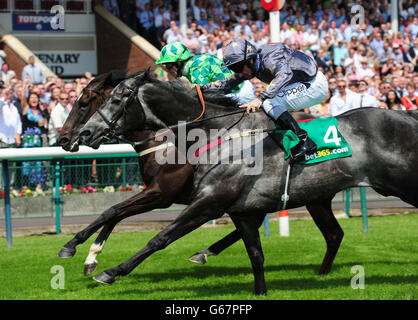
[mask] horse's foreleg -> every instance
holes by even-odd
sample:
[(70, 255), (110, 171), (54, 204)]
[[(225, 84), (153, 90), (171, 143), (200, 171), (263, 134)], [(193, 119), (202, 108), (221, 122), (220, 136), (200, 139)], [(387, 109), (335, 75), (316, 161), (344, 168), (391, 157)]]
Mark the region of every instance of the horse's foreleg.
[[(232, 220), (241, 234), (246, 247), (247, 252), (251, 261), (255, 284), (255, 294), (260, 295), (266, 295), (267, 293), (264, 274), (264, 256), (262, 250), (260, 238), (258, 229), (259, 227), (259, 216), (243, 216), (245, 217), (235, 216), (231, 215)], [(263, 220), (264, 216), (261, 216), (261, 221)]]
[(118, 219), (114, 219), (106, 223), (93, 244), (92, 244), (90, 248), (89, 253), (84, 263), (84, 275), (86, 276), (92, 273), (96, 270), (98, 263), (96, 259), (97, 255), (102, 251), (105, 242), (113, 230), (116, 225), (120, 220)]
[(110, 284), (115, 281), (115, 277), (128, 274), (136, 267), (148, 257), (156, 251), (161, 250), (171, 243), (187, 234), (210, 220), (220, 217), (224, 212), (224, 208), (219, 207), (214, 207), (213, 201), (211, 197), (206, 197), (202, 196), (195, 200), (169, 225), (148, 242), (146, 246), (136, 254), (125, 262), (114, 268), (106, 270), (94, 277), (95, 280), (102, 283)]
[[(117, 217), (124, 214), (130, 215), (143, 213), (166, 205), (166, 202), (162, 200), (162, 194), (157, 188), (147, 188), (146, 190), (130, 198), (123, 202), (113, 206), (104, 212), (88, 226), (84, 229), (76, 234), (73, 239), (65, 244), (58, 254), (59, 257), (64, 258), (71, 258), (76, 252), (76, 246), (83, 243), (100, 228), (109, 222), (109, 226), (103, 230), (102, 236), (95, 241), (93, 251), (101, 251), (97, 249), (103, 246), (103, 242), (108, 236), (113, 229), (117, 222), (121, 220)], [(114, 219), (118, 219), (115, 223)]]
[(314, 221), (317, 226), (320, 230), (324, 237), (327, 245), (327, 250), (320, 269), (318, 275), (324, 275), (329, 273), (331, 269), (334, 259), (338, 251), (339, 247), (344, 235), (344, 233), (336, 219), (333, 213), (332, 208), (332, 197), (331, 199), (320, 201), (306, 205), (306, 206)]
[(117, 212), (113, 219), (105, 224), (94, 243), (92, 244), (88, 255), (84, 264), (84, 275), (88, 275), (94, 272), (97, 267), (97, 262), (96, 257), (102, 250), (106, 240), (107, 240), (117, 223), (131, 216), (150, 211), (154, 209), (166, 207), (172, 203), (172, 199), (168, 194), (162, 195), (161, 191), (148, 193), (147, 192), (140, 197), (141, 193), (115, 206)]
[[(242, 237), (239, 231), (235, 230), (217, 242), (212, 245), (208, 248), (200, 251), (196, 253), (191, 257), (190, 256), (189, 261), (194, 262), (200, 264), (205, 264), (207, 261), (207, 257), (220, 254), (224, 250), (241, 239)], [(259, 226), (261, 226), (263, 219), (262, 219)]]

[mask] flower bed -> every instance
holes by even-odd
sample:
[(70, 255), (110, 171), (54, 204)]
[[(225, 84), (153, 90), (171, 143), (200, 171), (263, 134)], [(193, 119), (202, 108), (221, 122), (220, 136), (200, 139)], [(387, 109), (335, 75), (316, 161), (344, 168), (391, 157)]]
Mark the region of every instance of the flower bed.
[[(128, 191), (142, 191), (146, 188), (145, 185), (134, 188), (135, 187), (129, 186), (124, 187), (122, 186), (116, 188), (113, 186), (107, 186), (103, 188), (94, 188), (91, 186), (86, 187), (74, 188), (70, 185), (68, 185), (59, 188), (60, 194), (63, 195), (77, 194), (100, 193), (125, 192)], [(20, 198), (27, 197), (25, 198), (36, 197), (49, 197), (55, 194), (55, 189), (44, 191), (39, 185), (33, 190), (25, 187), (20, 191), (13, 189), (10, 192), (10, 198)], [(0, 189), (0, 199), (4, 199), (4, 191)]]
[[(82, 188), (74, 189), (69, 185), (60, 189), (60, 200), (64, 200), (63, 207), (64, 216), (94, 214), (99, 214), (113, 205), (123, 201), (143, 190), (142, 186), (134, 188), (129, 186), (116, 188), (112, 186), (96, 189), (90, 186)], [(53, 200), (55, 196), (55, 190), (44, 191), (37, 187), (34, 191), (27, 189), (21, 191), (11, 190), (11, 205), (12, 217), (16, 218), (29, 217), (47, 217), (53, 215), (55, 211), (55, 204)], [(0, 211), (4, 213), (4, 201), (0, 201)], [(3, 199), (5, 194), (2, 190), (0, 194)]]

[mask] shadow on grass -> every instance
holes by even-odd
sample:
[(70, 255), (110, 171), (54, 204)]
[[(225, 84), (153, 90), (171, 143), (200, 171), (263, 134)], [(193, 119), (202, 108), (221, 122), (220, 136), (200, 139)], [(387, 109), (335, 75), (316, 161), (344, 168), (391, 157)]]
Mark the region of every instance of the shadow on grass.
[[(118, 294), (129, 296), (133, 294), (138, 294), (145, 295), (160, 292), (181, 292), (188, 291), (194, 294), (191, 295), (202, 298), (214, 298), (219, 297), (219, 294), (226, 295), (230, 294), (233, 295), (242, 292), (253, 293), (254, 285), (251, 267), (217, 267), (204, 265), (196, 268), (188, 269), (174, 269), (167, 272), (144, 273), (138, 272), (134, 272), (126, 277), (117, 277), (115, 283), (121, 282), (138, 283), (138, 289), (130, 289), (124, 290), (118, 287)], [(349, 273), (345, 276), (336, 278), (332, 273), (337, 273), (339, 269), (350, 268), (358, 263), (348, 262), (346, 263), (334, 264), (331, 273), (327, 276), (320, 276), (316, 274), (319, 269), (319, 265), (313, 264), (298, 264), (279, 266), (269, 266), (265, 267), (266, 283), (268, 290), (281, 290), (302, 291), (320, 289), (331, 289), (339, 287), (350, 287), (350, 282), (353, 274)], [(418, 284), (418, 277), (413, 275), (398, 275), (392, 276), (376, 275), (366, 276), (366, 285), (386, 284), (397, 285)], [(270, 279), (275, 276), (269, 276), (269, 273), (276, 272), (285, 272), (288, 271), (306, 272), (296, 279), (295, 277), (284, 279)], [(141, 288), (141, 284), (148, 283), (156, 283), (170, 281), (171, 285), (168, 287), (163, 284), (158, 288)], [(252, 281), (234, 281), (229, 279), (241, 275), (249, 275)], [(367, 265), (376, 264), (390, 264), (390, 261), (376, 261), (367, 263)], [(86, 287), (93, 289), (103, 286), (98, 283), (91, 283)], [(172, 283), (186, 278), (190, 279), (186, 284), (183, 282), (177, 286)], [(227, 276), (228, 281), (221, 281)], [(395, 264), (409, 264), (401, 262)], [(208, 281), (204, 280), (211, 277)]]

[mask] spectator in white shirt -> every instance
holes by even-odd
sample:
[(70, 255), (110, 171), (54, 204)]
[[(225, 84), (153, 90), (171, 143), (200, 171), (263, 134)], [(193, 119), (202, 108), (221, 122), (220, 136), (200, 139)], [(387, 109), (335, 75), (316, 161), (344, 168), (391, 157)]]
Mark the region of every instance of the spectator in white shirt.
[(183, 38), (183, 34), (182, 36), (181, 32), (177, 26), (175, 26), (171, 28), (172, 32), (173, 33), (169, 33), (167, 37), (167, 41), (166, 42), (167, 44), (174, 41), (178, 41), (182, 42)]
[(48, 125), (48, 132), (49, 146), (56, 146), (58, 137), (61, 132), (62, 127), (69, 114), (70, 110), (67, 106), (69, 101), (69, 94), (62, 91), (59, 97), (59, 101), (51, 112), (50, 119)]
[(365, 107), (378, 107), (378, 102), (376, 98), (368, 93), (368, 84), (366, 80), (360, 80), (359, 83), (360, 106), (360, 108)]
[(345, 80), (338, 80), (337, 87), (338, 93), (331, 98), (330, 105), (330, 116), (336, 116), (350, 110), (357, 109), (360, 105), (360, 97), (358, 93), (352, 92), (347, 89), (347, 85)]
[(292, 44), (294, 41), (293, 33), (290, 29), (288, 24), (284, 22), (281, 28), (280, 36), (281, 42), (285, 42), (288, 38)]
[(13, 95), (13, 91), (9, 88), (4, 89), (4, 96), (0, 98), (0, 147), (3, 148), (17, 147), (20, 146), (21, 142), (22, 124), (20, 115), (17, 108), (14, 105), (12, 101)]
[(358, 72), (359, 76), (363, 78), (366, 77), (372, 77), (374, 76), (374, 72), (372, 70), (368, 65), (368, 61), (367, 58), (363, 58), (362, 60), (361, 58), (361, 64), (359, 68), (358, 67)]
[(304, 34), (304, 43), (310, 50), (311, 51), (316, 54), (316, 53), (319, 49), (320, 41), (319, 42), (320, 37), (319, 32), (317, 28), (317, 23), (316, 21), (312, 21), (312, 27), (310, 30), (306, 30)]
[(242, 34), (243, 31), (246, 36), (253, 34), (246, 18), (241, 18), (238, 25), (234, 27), (234, 34), (236, 37), (240, 37)]
[(158, 28), (162, 26), (164, 18), (168, 20), (169, 22), (170, 18), (170, 14), (169, 12), (165, 10), (163, 6), (159, 6), (158, 9), (157, 13), (155, 14), (155, 18), (154, 23), (155, 21), (155, 27)]
[(9, 66), (7, 63), (3, 63), (1, 67), (1, 77), (0, 77), (4, 82), (5, 83), (9, 83), (10, 80), (16, 76), (16, 75), (15, 71), (11, 70), (9, 70)]
[(22, 71), (22, 80), (24, 80), (26, 76), (30, 76), (29, 81), (33, 84), (45, 83), (45, 77), (42, 70), (40, 66), (35, 64), (35, 57), (30, 55), (29, 60), (29, 64), (24, 67)]

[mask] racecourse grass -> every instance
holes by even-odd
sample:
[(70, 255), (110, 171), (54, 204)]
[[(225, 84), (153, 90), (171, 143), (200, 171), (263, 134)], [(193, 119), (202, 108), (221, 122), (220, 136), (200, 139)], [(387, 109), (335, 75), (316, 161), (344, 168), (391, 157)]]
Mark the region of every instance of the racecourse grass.
[[(330, 275), (318, 277), (317, 272), (325, 252), (325, 243), (321, 234), (311, 220), (290, 221), (290, 237), (279, 237), (277, 221), (270, 223), (270, 237), (264, 237), (262, 227), (260, 231), (265, 257), (265, 272), (268, 294), (265, 298), (253, 296), (253, 277), (250, 262), (241, 241), (216, 257), (210, 257), (206, 265), (193, 264), (187, 260), (192, 254), (216, 241), (234, 229), (232, 225), (199, 229), (149, 257), (128, 276), (116, 278), (116, 282), (110, 286), (97, 283), (89, 276), (83, 276), (83, 263), (94, 237), (79, 247), (76, 255), (71, 259), (61, 259), (57, 257), (58, 250), (73, 236), (69, 235), (54, 235), (19, 237), (13, 238), (13, 249), (7, 249), (5, 238), (0, 239), (0, 300), (25, 299), (31, 300), (44, 299), (82, 300), (101, 299), (140, 299), (153, 300), (170, 299), (199, 300), (272, 299), (277, 300), (324, 299), (351, 299), (355, 300), (384, 299), (418, 299), (418, 214), (401, 215), (369, 218), (369, 233), (363, 233), (361, 218), (339, 219), (345, 235)], [(156, 232), (124, 232), (112, 234), (98, 258), (99, 266), (95, 274), (119, 264), (141, 249)], [(50, 272), (54, 265), (63, 266), (65, 274), (65, 289), (51, 289), (51, 279), (56, 275)], [(350, 272), (355, 265), (364, 267), (364, 289), (353, 289), (351, 285), (352, 277), (358, 274)]]

